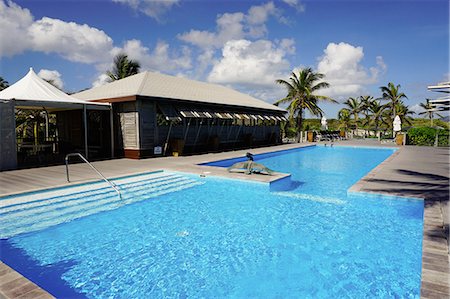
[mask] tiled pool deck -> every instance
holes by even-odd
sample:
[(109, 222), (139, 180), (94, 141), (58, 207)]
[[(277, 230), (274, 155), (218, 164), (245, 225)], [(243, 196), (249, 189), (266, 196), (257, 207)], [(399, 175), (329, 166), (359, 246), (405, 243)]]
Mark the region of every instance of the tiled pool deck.
[[(449, 208), (449, 175), (450, 153), (448, 148), (413, 147), (401, 147), (398, 151), (349, 189), (349, 192), (359, 192), (425, 198), (423, 245), (421, 298), (450, 298), (450, 282), (448, 236)], [(287, 176), (285, 174), (277, 174), (273, 176), (234, 174), (228, 173), (224, 168), (200, 166), (196, 164), (212, 161), (242, 156), (248, 151), (255, 154), (307, 146), (311, 144), (288, 144), (281, 146), (185, 157), (170, 157), (140, 160), (119, 159), (115, 160), (94, 162), (95, 167), (101, 171), (108, 178), (118, 177), (130, 174), (146, 172), (163, 169), (169, 170), (268, 182)], [(0, 196), (67, 185), (65, 171), (65, 166), (52, 166), (52, 167), (0, 172)], [(53, 297), (4, 264), (0, 262), (0, 298), (51, 298)], [(72, 184), (98, 180), (97, 175), (84, 164), (72, 164), (70, 170)], [(379, 146), (379, 142), (369, 141), (344, 141), (334, 144), (353, 146)], [(381, 144), (388, 147), (393, 145)]]

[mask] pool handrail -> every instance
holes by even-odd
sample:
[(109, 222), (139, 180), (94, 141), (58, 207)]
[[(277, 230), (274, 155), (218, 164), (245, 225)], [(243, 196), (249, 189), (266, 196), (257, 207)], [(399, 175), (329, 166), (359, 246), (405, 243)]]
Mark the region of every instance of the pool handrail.
[(70, 182), (69, 171), (69, 157), (77, 156), (84, 162), (90, 166), (99, 176), (113, 188), (118, 195), (120, 200), (122, 200), (122, 196), (118, 186), (109, 180), (94, 167), (82, 154), (78, 153), (70, 153), (66, 155), (65, 160), (66, 170), (67, 182), (71, 183)]

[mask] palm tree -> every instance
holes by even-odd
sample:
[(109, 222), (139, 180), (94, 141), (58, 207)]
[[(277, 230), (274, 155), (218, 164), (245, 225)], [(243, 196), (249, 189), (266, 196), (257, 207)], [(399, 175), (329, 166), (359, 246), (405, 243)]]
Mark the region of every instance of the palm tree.
[(5, 78), (4, 80), (3, 77), (0, 77), (0, 91), (7, 88), (8, 86), (9, 88), (9, 84), (7, 80), (6, 82)]
[(134, 60), (128, 59), (127, 55), (123, 53), (119, 53), (121, 54), (116, 55), (114, 59), (114, 64), (113, 69), (112, 71), (108, 71), (107, 74), (109, 77), (110, 81), (113, 81), (122, 79), (135, 74), (139, 73), (141, 67), (139, 62)]
[(383, 117), (383, 113), (387, 107), (388, 106), (382, 105), (381, 105), (380, 101), (373, 100), (370, 105), (369, 110), (371, 114), (369, 120), (368, 125), (373, 125), (375, 129), (377, 132), (381, 124), (385, 123)]
[(427, 99), (426, 103), (420, 103), (419, 106), (423, 108), (425, 110), (424, 112), (420, 112), (419, 115), (427, 115), (430, 120), (430, 126), (433, 126), (433, 121), (434, 115), (436, 115), (442, 118), (442, 115), (438, 114), (437, 112), (433, 111), (434, 108), (429, 101), (429, 99)]
[(395, 111), (396, 111), (398, 116), (400, 117), (402, 124), (405, 124), (412, 125), (412, 121), (413, 121), (412, 117), (408, 116), (415, 114), (415, 112), (409, 109), (409, 107), (404, 104), (403, 101), (398, 101), (397, 105), (395, 107)]
[(374, 99), (372, 96), (367, 95), (365, 96), (360, 96), (360, 98), (361, 108), (360, 106), (361, 111), (365, 118), (365, 120), (364, 120), (366, 124), (369, 123), (369, 115), (371, 106)]
[(342, 108), (338, 113), (338, 118), (340, 122), (340, 127), (344, 129), (346, 131), (348, 130), (349, 126), (351, 123), (351, 117), (350, 119), (351, 114), (350, 110), (346, 108)]
[(359, 113), (361, 112), (362, 108), (361, 101), (357, 98), (350, 97), (347, 101), (344, 102), (344, 105), (346, 105), (351, 115), (353, 115), (353, 120), (356, 126), (357, 127), (358, 127), (359, 117)]
[(399, 91), (399, 90), (401, 86), (399, 85), (395, 85), (391, 82), (386, 86), (384, 86), (380, 87), (380, 88), (382, 92), (382, 99), (388, 101), (387, 105), (391, 108), (391, 110), (392, 114), (389, 115), (390, 121), (388, 121), (389, 125), (392, 126), (392, 122), (395, 117), (397, 114), (396, 108), (403, 97), (407, 99), (407, 97), (404, 93), (400, 92)]
[(318, 101), (327, 101), (336, 103), (336, 101), (326, 96), (315, 94), (321, 89), (328, 88), (330, 84), (322, 80), (324, 78), (324, 74), (314, 72), (311, 68), (306, 68), (299, 71), (298, 76), (295, 72), (291, 72), (291, 76), (288, 81), (281, 79), (276, 80), (276, 83), (280, 84), (286, 87), (288, 93), (286, 97), (277, 101), (274, 105), (288, 103), (287, 109), (289, 112), (289, 116), (291, 120), (296, 118), (297, 122), (297, 128), (298, 140), (300, 143), (300, 133), (302, 129), (303, 116), (303, 112), (306, 108), (311, 114), (322, 116), (323, 112), (321, 108), (318, 105)]

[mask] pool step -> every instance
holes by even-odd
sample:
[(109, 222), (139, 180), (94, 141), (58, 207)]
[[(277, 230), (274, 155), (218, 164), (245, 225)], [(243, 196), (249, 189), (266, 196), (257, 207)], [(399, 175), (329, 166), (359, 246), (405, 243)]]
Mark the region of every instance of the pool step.
[[(74, 200), (81, 200), (86, 199), (86, 190), (74, 193), (65, 193), (44, 199), (37, 200), (33, 200), (31, 196), (29, 201), (15, 204), (0, 208), (0, 215), (6, 215), (16, 212), (27, 210), (33, 208), (36, 213), (39, 208), (44, 208), (49, 205), (51, 205), (55, 208), (67, 202), (71, 202), (68, 204), (73, 204)], [(180, 180), (181, 176), (172, 176), (156, 179), (150, 179), (134, 182), (118, 184), (118, 186), (123, 194), (140, 188), (153, 187), (172, 183)], [(90, 198), (99, 197), (112, 193), (117, 197), (117, 193), (108, 185), (100, 188), (90, 189), (89, 194)], [(121, 195), (126, 196), (126, 193)]]
[(156, 197), (200, 185), (204, 183), (187, 177), (179, 175), (154, 175), (150, 177), (137, 177), (130, 179), (123, 179), (114, 181), (122, 191), (122, 201), (117, 195), (115, 191), (109, 186), (92, 186), (92, 189), (84, 189), (84, 193), (80, 188), (75, 188), (74, 193), (70, 192), (72, 188), (64, 189), (59, 196), (52, 191), (49, 198), (45, 199), (40, 192), (36, 198), (28, 198), (28, 200), (19, 200), (20, 203), (6, 205), (2, 204), (4, 200), (0, 200), (1, 205), (0, 212), (0, 238), (8, 238), (17, 234), (39, 230), (62, 223), (104, 211), (115, 209), (124, 205)]
[[(5, 212), (3, 207), (12, 207), (23, 204), (27, 203), (45, 201), (54, 198), (59, 198), (63, 195), (70, 195), (76, 196), (81, 194), (83, 196), (87, 189), (92, 191), (92, 192), (103, 189), (110, 189), (111, 187), (106, 183), (102, 181), (90, 184), (86, 184), (60, 189), (52, 189), (54, 190), (40, 192), (15, 196), (5, 198), (0, 200), (0, 213)], [(151, 174), (139, 176), (141, 181), (159, 181), (172, 178), (180, 177), (180, 175), (174, 174), (158, 173), (158, 175), (154, 174)], [(129, 178), (116, 179), (110, 180), (114, 183), (120, 185), (124, 185), (128, 183), (137, 181), (135, 177), (131, 177)]]

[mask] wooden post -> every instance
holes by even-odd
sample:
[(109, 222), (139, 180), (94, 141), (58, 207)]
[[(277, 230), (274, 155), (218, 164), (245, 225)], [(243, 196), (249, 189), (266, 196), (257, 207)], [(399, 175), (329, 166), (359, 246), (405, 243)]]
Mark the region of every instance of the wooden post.
[(167, 155), (166, 154), (167, 149), (170, 136), (172, 125), (173, 123), (170, 119), (170, 122), (167, 136), (166, 141), (164, 147), (163, 156)]
[(85, 103), (83, 106), (83, 114), (84, 130), (84, 134), (85, 152), (85, 158), (88, 159), (88, 138), (87, 133), (88, 135), (87, 122), (87, 106)]
[(115, 150), (114, 145), (115, 142), (114, 137), (114, 121), (113, 108), (111, 103), (110, 106), (110, 128), (111, 146), (111, 158), (114, 158), (114, 154)]

